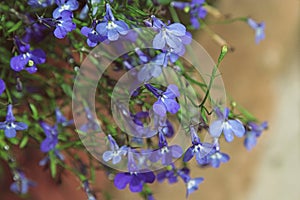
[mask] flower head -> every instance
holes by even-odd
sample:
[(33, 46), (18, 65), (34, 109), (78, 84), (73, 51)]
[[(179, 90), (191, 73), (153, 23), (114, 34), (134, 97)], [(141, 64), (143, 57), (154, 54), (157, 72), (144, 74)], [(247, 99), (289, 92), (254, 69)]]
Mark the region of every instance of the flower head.
[(54, 1), (55, 0), (28, 0), (27, 4), (28, 2), (28, 6), (29, 5), (34, 8), (45, 7), (43, 8), (53, 5)]
[(107, 2), (106, 7), (106, 14), (104, 18), (104, 21), (99, 23), (96, 27), (97, 32), (102, 36), (105, 37), (107, 37), (109, 41), (115, 41), (119, 39), (119, 35), (126, 35), (128, 32), (129, 28), (127, 24), (124, 21), (120, 20), (116, 20), (111, 10), (111, 8), (109, 4)]
[(212, 137), (220, 137), (220, 136), (223, 131), (226, 141), (228, 142), (232, 142), (234, 138), (234, 135), (238, 137), (243, 137), (245, 133), (245, 129), (242, 123), (242, 122), (237, 119), (228, 119), (229, 111), (228, 107), (224, 109), (223, 114), (218, 107), (217, 109), (216, 107), (215, 112), (217, 113), (218, 117), (218, 119), (214, 121), (210, 124), (209, 131)]
[(104, 152), (102, 157), (105, 162), (109, 162), (107, 161), (112, 160), (112, 163), (115, 164), (119, 163), (121, 160), (123, 155), (124, 157), (127, 153), (127, 148), (129, 147), (123, 146), (120, 149), (114, 138), (110, 135), (107, 136), (110, 145), (110, 149), (112, 150), (108, 150)]
[(245, 136), (244, 145), (246, 148), (246, 149), (250, 151), (255, 145), (256, 147), (257, 139), (261, 134), (263, 130), (267, 129), (268, 125), (267, 122), (263, 122), (263, 123), (259, 125), (253, 122), (250, 122), (247, 124), (249, 128), (246, 133)]
[(58, 142), (58, 132), (57, 125), (51, 126), (48, 124), (44, 122), (40, 122), (40, 125), (44, 131), (46, 137), (41, 144), (40, 148), (42, 152), (49, 152), (51, 150), (55, 149), (56, 146)]
[(168, 86), (166, 91), (164, 92), (161, 91), (149, 84), (145, 84), (145, 87), (151, 92), (155, 95), (158, 100), (154, 103), (153, 108), (154, 112), (160, 116), (162, 116), (162, 117), (166, 115), (167, 111), (173, 114), (177, 113), (180, 108), (180, 106), (175, 99), (175, 98), (180, 96), (180, 93), (177, 86), (172, 84), (171, 84)]
[(78, 9), (79, 5), (78, 1), (76, 0), (55, 0), (55, 1), (58, 6), (53, 12), (53, 14), (52, 12), (53, 18), (57, 18), (60, 17), (62, 12), (66, 10), (69, 11), (73, 11), (77, 9)]
[(26, 70), (30, 73), (35, 73), (37, 70), (37, 65), (40, 64), (45, 63), (46, 59), (46, 55), (44, 51), (40, 49), (30, 50), (30, 45), (25, 43), (19, 39), (17, 38), (16, 37), (15, 42), (15, 43), (20, 53), (19, 55), (13, 57), (10, 61), (10, 65), (13, 70), (18, 72), (22, 70)]
[(88, 46), (93, 47), (94, 47), (100, 42), (102, 42), (108, 38), (105, 36), (101, 36), (96, 30), (96, 21), (93, 21), (92, 26), (91, 28), (87, 27), (86, 26), (82, 27), (81, 32), (83, 35), (87, 37), (87, 42)]
[(55, 27), (54, 33), (55, 37), (56, 37), (60, 39), (64, 38), (67, 34), (67, 33), (72, 31), (76, 28), (76, 24), (72, 22), (73, 17), (73, 13), (71, 11), (65, 10), (60, 13), (60, 15), (56, 18), (55, 23)]
[(22, 122), (16, 122), (12, 111), (13, 107), (10, 103), (8, 106), (6, 117), (6, 120), (4, 122), (0, 122), (0, 130), (4, 130), (5, 136), (8, 138), (12, 138), (16, 136), (16, 131), (22, 130), (26, 130), (28, 128), (27, 124), (26, 124)]
[(36, 185), (35, 182), (32, 181), (28, 179), (27, 178), (23, 172), (19, 170), (17, 170), (14, 175), (14, 181), (10, 186), (10, 190), (15, 193), (18, 194), (26, 194), (28, 191), (29, 187), (35, 186)]
[(153, 26), (157, 31), (158, 29), (158, 34), (156, 34), (153, 40), (153, 47), (157, 49), (161, 49), (161, 50), (165, 49), (166, 45), (176, 53), (180, 53), (184, 51), (184, 44), (182, 39), (186, 34), (186, 28), (183, 24), (179, 23), (175, 23), (168, 25), (167, 25), (160, 20), (155, 17), (156, 16), (151, 16), (153, 21)]
[(0, 95), (2, 95), (2, 94), (5, 90), (6, 89), (6, 85), (4, 81), (1, 79), (0, 80)]
[(257, 44), (262, 40), (265, 38), (265, 24), (264, 22), (258, 23), (256, 23), (253, 19), (249, 18), (248, 18), (247, 22), (250, 27), (255, 31), (255, 40)]

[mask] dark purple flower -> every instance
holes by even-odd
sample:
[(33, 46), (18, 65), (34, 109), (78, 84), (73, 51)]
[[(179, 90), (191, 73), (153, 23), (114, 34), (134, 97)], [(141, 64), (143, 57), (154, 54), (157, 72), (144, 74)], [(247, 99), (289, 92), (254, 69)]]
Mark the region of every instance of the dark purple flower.
[(25, 29), (25, 33), (22, 38), (23, 41), (27, 43), (30, 43), (32, 41), (37, 42), (35, 43), (39, 42), (45, 38), (47, 31), (47, 27), (44, 25), (40, 23), (37, 23), (35, 19), (34, 19), (30, 16), (28, 16), (29, 21), (31, 24), (31, 25), (26, 27)]
[(60, 17), (63, 11), (73, 11), (77, 9), (78, 9), (79, 5), (79, 4), (77, 0), (55, 0), (55, 1), (58, 6), (53, 12), (53, 18), (57, 18)]
[(6, 85), (4, 81), (1, 79), (0, 80), (0, 95), (2, 95), (2, 94), (5, 90), (6, 89)]
[(40, 122), (40, 125), (43, 129), (46, 136), (46, 137), (41, 144), (40, 148), (42, 152), (48, 152), (55, 149), (58, 142), (58, 133), (57, 124), (53, 125), (55, 126), (50, 126), (50, 125), (44, 122)]
[(190, 2), (172, 2), (171, 5), (177, 8), (185, 11), (190, 13), (190, 21), (192, 25), (195, 29), (198, 29), (200, 27), (199, 20), (199, 19), (203, 19), (206, 17), (207, 13), (206, 9), (202, 6), (205, 2), (205, 0), (193, 0)]
[(15, 43), (20, 53), (20, 55), (14, 56), (10, 61), (10, 65), (12, 69), (18, 72), (22, 70), (25, 70), (29, 72), (30, 73), (35, 73), (37, 70), (37, 65), (40, 64), (45, 63), (46, 59), (46, 55), (43, 50), (40, 49), (30, 50), (30, 45), (25, 43), (17, 38), (15, 39)]
[(8, 106), (6, 117), (6, 120), (4, 122), (0, 122), (0, 130), (4, 130), (5, 136), (8, 138), (12, 138), (16, 136), (16, 131), (22, 130), (26, 130), (28, 128), (27, 124), (26, 124), (22, 122), (16, 122), (13, 113), (13, 107), (10, 103)]
[(119, 39), (119, 35), (126, 35), (128, 32), (129, 28), (127, 24), (124, 21), (120, 20), (115, 20), (115, 19), (111, 10), (111, 8), (109, 4), (107, 2), (106, 7), (106, 14), (104, 18), (104, 21), (99, 23), (96, 27), (97, 32), (102, 36), (105, 37), (107, 37), (109, 41), (115, 41)]
[(237, 119), (228, 119), (229, 111), (229, 109), (228, 108), (224, 108), (223, 114), (218, 107), (217, 109), (216, 107), (215, 111), (218, 116), (218, 119), (214, 121), (210, 124), (209, 131), (209, 132), (213, 138), (214, 136), (215, 138), (220, 137), (220, 136), (223, 131), (226, 141), (228, 142), (232, 142), (234, 138), (234, 134), (235, 135), (238, 137), (243, 137), (245, 133), (245, 129), (242, 123), (242, 122)]
[(43, 8), (53, 5), (54, 1), (55, 0), (28, 0), (27, 4), (28, 2), (28, 6), (29, 5), (34, 8), (36, 8), (43, 7)]
[(186, 30), (185, 26), (179, 23), (175, 23), (168, 25), (164, 24), (161, 20), (157, 19), (155, 16), (151, 16), (153, 21), (153, 26), (156, 30), (160, 31), (155, 36), (153, 40), (153, 46), (154, 48), (163, 50), (166, 46), (173, 50), (176, 53), (182, 52), (185, 48), (184, 49), (184, 44), (181, 37), (185, 36), (186, 34)]
[(249, 18), (248, 18), (247, 22), (250, 27), (255, 31), (255, 40), (257, 44), (262, 40), (265, 39), (265, 24), (264, 22), (258, 23), (256, 23), (253, 19)]
[(29, 187), (35, 186), (36, 185), (35, 182), (32, 181), (28, 179), (27, 178), (23, 172), (19, 170), (17, 170), (14, 175), (14, 181), (10, 186), (10, 190), (15, 193), (18, 194), (26, 194), (28, 191)]
[(168, 144), (164, 135), (162, 132), (159, 132), (159, 149), (156, 150), (152, 152), (149, 158), (150, 161), (153, 162), (158, 162), (160, 159), (163, 165), (168, 165), (172, 164), (173, 160), (173, 158), (175, 159), (179, 158), (182, 154), (182, 148), (178, 145), (176, 145), (168, 146)]
[(100, 42), (102, 42), (108, 38), (104, 36), (102, 36), (95, 30), (97, 23), (98, 22), (94, 21), (92, 22), (92, 26), (91, 28), (85, 27), (87, 26), (82, 27), (81, 32), (83, 35), (87, 37), (87, 42), (88, 46), (93, 47), (94, 47)]
[(171, 84), (168, 86), (166, 91), (164, 92), (161, 91), (149, 84), (145, 84), (145, 87), (152, 93), (153, 93), (158, 100), (154, 103), (153, 108), (154, 112), (160, 116), (165, 116), (167, 111), (173, 114), (177, 113), (180, 108), (180, 106), (177, 102), (175, 98), (180, 96), (180, 93), (177, 86), (173, 84)]
[(129, 172), (121, 173), (116, 174), (114, 181), (114, 185), (119, 189), (121, 190), (125, 188), (127, 184), (129, 184), (129, 188), (131, 192), (141, 192), (143, 189), (143, 184), (146, 183), (153, 183), (155, 179), (155, 175), (152, 171), (146, 172), (141, 172), (138, 170), (133, 158), (133, 154), (129, 149), (128, 154), (128, 168)]
[(105, 151), (102, 156), (103, 160), (106, 162), (112, 160), (112, 164), (116, 164), (120, 162), (122, 158), (123, 155), (124, 157), (127, 153), (128, 146), (123, 146), (120, 148), (112, 136), (109, 134), (107, 137), (108, 140), (110, 145), (110, 150)]
[(255, 147), (257, 142), (257, 138), (261, 135), (262, 131), (267, 129), (268, 125), (267, 122), (263, 122), (263, 123), (259, 125), (253, 122), (250, 122), (247, 124), (249, 128), (246, 133), (245, 136), (244, 145), (246, 148), (246, 149), (250, 151), (253, 147)]

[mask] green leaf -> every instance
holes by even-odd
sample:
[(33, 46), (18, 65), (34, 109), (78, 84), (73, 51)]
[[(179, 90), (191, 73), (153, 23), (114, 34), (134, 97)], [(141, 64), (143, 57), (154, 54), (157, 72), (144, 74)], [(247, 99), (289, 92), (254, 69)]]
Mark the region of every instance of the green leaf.
[(39, 117), (37, 109), (34, 104), (29, 103), (30, 108), (32, 112), (32, 117), (36, 120), (38, 120)]
[(158, 2), (159, 3), (163, 5), (166, 5), (170, 3), (172, 1), (170, 0), (157, 0)]
[(10, 33), (15, 31), (19, 29), (22, 24), (22, 21), (17, 22), (19, 23), (13, 25), (7, 32)]
[(23, 148), (27, 145), (29, 138), (27, 135), (23, 137), (21, 141), (19, 147), (22, 148)]
[(50, 165), (50, 169), (52, 178), (55, 178), (57, 172), (57, 168), (56, 163), (57, 165), (56, 158), (56, 157), (53, 151), (51, 151), (50, 153), (49, 151)]

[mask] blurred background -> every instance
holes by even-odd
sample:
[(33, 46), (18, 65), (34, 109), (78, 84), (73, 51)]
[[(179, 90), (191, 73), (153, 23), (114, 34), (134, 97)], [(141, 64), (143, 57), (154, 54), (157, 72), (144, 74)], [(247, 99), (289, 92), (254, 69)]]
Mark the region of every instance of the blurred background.
[[(228, 144), (222, 140), (223, 151), (231, 155), (231, 161), (224, 164), (218, 169), (199, 169), (194, 162), (192, 177), (201, 176), (206, 179), (200, 186), (199, 190), (190, 195), (189, 199), (230, 200), (280, 200), (284, 199), (293, 200), (300, 200), (299, 182), (300, 176), (300, 129), (300, 44), (300, 17), (299, 19), (300, 0), (266, 0), (262, 1), (252, 0), (227, 0), (218, 2), (218, 7), (222, 13), (228, 14), (232, 17), (249, 16), (258, 21), (264, 21), (266, 25), (266, 39), (256, 46), (254, 39), (254, 34), (247, 24), (242, 22), (236, 22), (229, 25), (211, 25), (212, 30), (221, 35), (235, 50), (225, 58), (220, 68), (227, 93), (234, 99), (250, 111), (262, 121), (268, 120), (269, 128), (261, 137), (256, 148), (249, 152), (243, 147), (243, 140), (235, 139), (233, 143)], [(30, 190), (30, 200), (46, 200), (50, 199), (61, 200), (69, 199), (76, 200), (87, 199), (78, 183), (68, 172), (62, 176), (64, 181), (57, 185), (58, 180), (51, 180), (49, 172), (45, 173), (36, 163), (43, 158), (42, 154), (34, 156), (29, 153), (19, 155), (27, 166), (26, 174), (39, 183), (38, 187)], [(185, 199), (185, 185), (180, 181), (178, 184), (170, 185), (157, 183), (152, 186), (155, 198), (159, 200), (166, 199), (178, 200)], [(112, 195), (112, 199), (120, 200), (135, 200), (142, 199), (136, 194), (131, 194), (128, 189), (120, 191), (114, 188), (113, 183), (107, 180), (104, 174), (99, 173), (94, 189), (99, 190), (109, 190)], [(196, 39), (208, 52), (216, 62), (220, 48), (210, 37), (206, 32), (196, 34)], [(8, 187), (13, 177), (6, 176), (0, 185), (0, 200), (14, 200), (21, 199), (10, 192)], [(100, 195), (98, 199), (104, 199)]]

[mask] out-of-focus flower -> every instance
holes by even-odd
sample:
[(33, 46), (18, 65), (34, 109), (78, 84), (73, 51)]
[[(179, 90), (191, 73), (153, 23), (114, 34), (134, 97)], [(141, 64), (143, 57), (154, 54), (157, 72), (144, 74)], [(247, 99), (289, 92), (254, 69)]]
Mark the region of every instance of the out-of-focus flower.
[(253, 122), (250, 122), (247, 124), (249, 128), (246, 133), (245, 136), (244, 145), (246, 148), (246, 149), (250, 151), (253, 147), (255, 147), (257, 142), (257, 138), (261, 135), (262, 131), (267, 129), (268, 125), (267, 122), (263, 122), (263, 123), (259, 125)]
[(28, 188), (36, 185), (36, 183), (28, 179), (27, 178), (23, 172), (19, 170), (18, 169), (14, 175), (14, 181), (10, 186), (10, 190), (15, 193), (18, 194), (26, 194), (28, 191), (30, 189)]
[(255, 31), (255, 40), (257, 44), (262, 40), (265, 39), (265, 23), (263, 22), (260, 23), (256, 23), (253, 19), (249, 18), (248, 18), (247, 22), (250, 27)]

